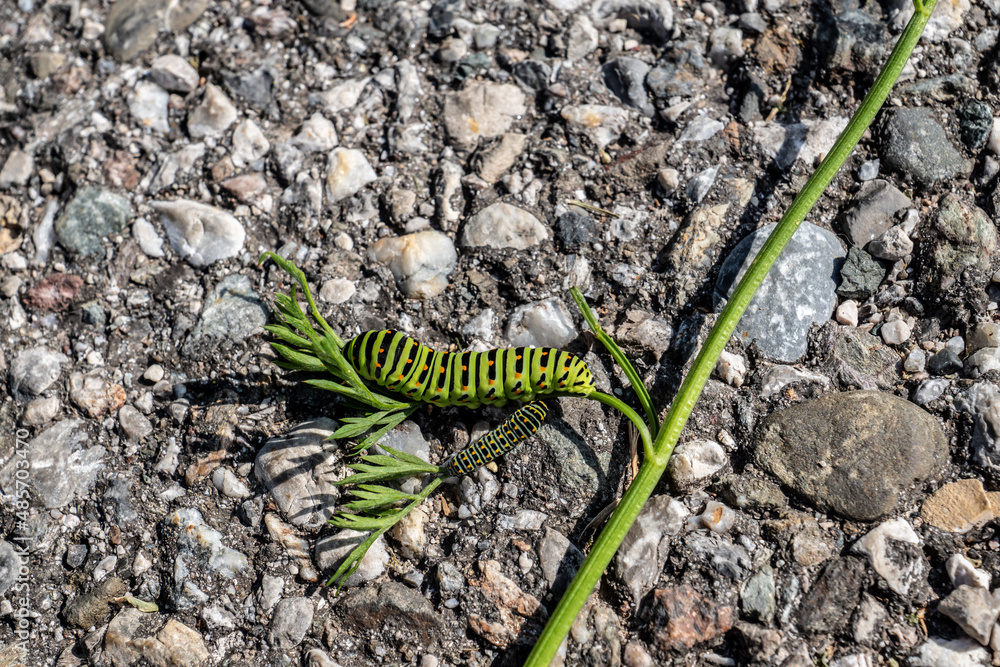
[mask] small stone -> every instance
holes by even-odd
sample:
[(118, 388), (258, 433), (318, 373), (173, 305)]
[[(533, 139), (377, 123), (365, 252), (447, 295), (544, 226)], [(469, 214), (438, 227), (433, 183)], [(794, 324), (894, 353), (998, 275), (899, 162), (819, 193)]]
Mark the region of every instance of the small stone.
[(976, 568), (963, 554), (957, 553), (951, 556), (946, 563), (946, 570), (952, 583), (956, 587), (965, 585), (981, 588), (988, 591), (990, 587), (991, 577), (989, 573), (984, 570)]
[(881, 159), (887, 167), (910, 175), (924, 188), (931, 188), (936, 182), (967, 178), (973, 167), (972, 162), (963, 156), (951, 143), (944, 129), (936, 118), (934, 110), (927, 107), (897, 108), (887, 110), (883, 128), (883, 137), (881, 149)]
[(238, 114), (237, 109), (221, 89), (208, 82), (202, 101), (188, 112), (187, 125), (188, 134), (191, 138), (214, 137), (223, 133), (236, 121)]
[(710, 501), (706, 504), (702, 514), (697, 517), (701, 525), (715, 533), (720, 534), (724, 534), (730, 530), (735, 523), (736, 515), (732, 509), (716, 501)]
[(899, 345), (905, 342), (909, 339), (911, 333), (910, 328), (903, 319), (885, 323), (880, 330), (880, 334), (886, 344), (893, 345)]
[(352, 196), (377, 179), (377, 175), (362, 151), (356, 149), (336, 148), (330, 153), (328, 170), (326, 182), (327, 186), (327, 194), (332, 204)]
[(453, 242), (446, 234), (436, 231), (424, 231), (400, 237), (386, 237), (373, 244), (368, 253), (370, 259), (389, 266), (399, 288), (408, 298), (423, 299), (433, 298), (445, 290), (448, 284), (447, 278), (455, 266), (458, 257)]
[(926, 356), (923, 350), (919, 348), (915, 348), (909, 352), (903, 363), (904, 370), (909, 373), (918, 373), (924, 371), (926, 360)]
[(475, 82), (459, 92), (447, 96), (444, 107), (444, 122), (450, 139), (459, 149), (468, 150), (474, 149), (481, 139), (490, 139), (502, 135), (507, 132), (515, 120), (526, 112), (525, 95), (517, 85), (488, 82)]
[(679, 444), (670, 458), (667, 471), (674, 488), (688, 490), (696, 486), (707, 484), (711, 478), (728, 464), (729, 460), (724, 449), (719, 443), (709, 440), (694, 440)]
[(902, 227), (897, 225), (891, 228), (870, 243), (869, 250), (873, 256), (890, 261), (902, 260), (913, 252), (914, 244)]
[(158, 364), (150, 365), (143, 374), (144, 379), (154, 384), (163, 379), (165, 374), (164, 369)]
[(180, 256), (196, 267), (205, 267), (217, 261), (235, 256), (242, 250), (245, 237), (245, 230), (238, 220), (228, 212), (211, 206), (190, 200), (180, 199), (172, 201), (151, 202), (150, 206), (161, 215), (161, 219), (172, 247)]
[(921, 515), (925, 522), (941, 530), (954, 533), (965, 533), (984, 525), (993, 518), (994, 510), (990, 503), (981, 481), (976, 479), (966, 479), (946, 484), (932, 494), (924, 503), (921, 509)]
[(775, 598), (776, 592), (774, 572), (770, 565), (765, 564), (740, 586), (740, 605), (745, 615), (752, 620), (769, 624), (776, 613), (776, 602)]
[(725, 125), (720, 121), (704, 116), (700, 116), (688, 124), (678, 139), (678, 143), (687, 142), (700, 142), (708, 140), (724, 129)]
[(8, 189), (14, 186), (22, 186), (27, 183), (34, 171), (34, 158), (30, 155), (14, 148), (10, 153), (7, 158), (2, 169), (0, 169), (0, 188), (4, 189)]
[(60, 407), (60, 402), (58, 398), (54, 397), (40, 398), (33, 399), (25, 408), (21, 418), (21, 424), (25, 426), (39, 426), (53, 421), (58, 414)]
[(213, 471), (212, 476), (212, 483), (219, 492), (228, 497), (240, 500), (249, 498), (251, 494), (245, 483), (236, 476), (237, 475), (227, 468), (220, 466)]
[(1000, 602), (986, 589), (976, 586), (961, 585), (938, 604), (938, 612), (953, 620), (971, 637), (983, 645), (988, 644), (996, 622), (1000, 614)]
[(570, 26), (566, 32), (566, 56), (568, 60), (575, 62), (581, 60), (596, 49), (599, 44), (599, 34), (590, 19), (584, 14), (575, 14), (572, 19)]
[(220, 351), (226, 350), (261, 331), (260, 327), (268, 322), (268, 309), (251, 286), (251, 281), (246, 275), (232, 274), (222, 279), (206, 296), (203, 309), (196, 324), (181, 349), (182, 354), (192, 359), (208, 359)]
[(138, 218), (133, 225), (132, 229), (134, 237), (143, 253), (149, 257), (163, 257), (165, 254), (163, 250), (163, 240), (157, 232), (154, 226), (144, 218)]
[[(352, 550), (367, 538), (368, 534), (346, 529), (342, 529), (336, 533), (319, 538), (316, 543), (314, 556), (316, 564), (321, 570), (331, 572), (335, 571)], [(390, 559), (385, 544), (385, 538), (380, 536), (372, 545), (362, 558), (358, 569), (342, 583), (346, 587), (355, 587), (377, 578), (383, 574)]]
[(915, 667), (985, 667), (990, 664), (990, 656), (984, 648), (971, 639), (961, 639), (949, 640), (933, 637), (920, 646), (912, 662)]
[(839, 221), (852, 244), (863, 248), (892, 228), (894, 218), (899, 212), (912, 206), (911, 200), (887, 180), (874, 180), (865, 183), (855, 197), (852, 205), (840, 215)]
[(942, 376), (951, 375), (960, 372), (963, 368), (963, 364), (959, 356), (952, 350), (945, 348), (931, 356), (927, 361), (926, 368), (929, 373), (936, 376)]
[(918, 405), (926, 405), (931, 402), (942, 396), (949, 385), (948, 381), (944, 379), (931, 378), (923, 381), (914, 392), (912, 400)]
[(470, 247), (487, 246), (497, 248), (511, 248), (517, 250), (523, 250), (533, 246), (549, 238), (548, 229), (533, 215), (525, 210), (509, 204), (498, 202), (487, 207), (477, 213), (466, 223), (460, 242), (461, 247)]
[(307, 598), (303, 597), (283, 598), (275, 608), (270, 627), (270, 640), (272, 644), (282, 649), (290, 649), (299, 645), (311, 627), (314, 613), (313, 603)]
[(715, 371), (719, 378), (731, 386), (738, 387), (742, 386), (747, 372), (746, 361), (742, 356), (723, 351), (720, 355), (719, 359), (716, 365)]
[(839, 135), (847, 125), (848, 119), (843, 117), (834, 117), (816, 121), (807, 121), (785, 126), (775, 121), (754, 124), (754, 141), (760, 148), (764, 155), (774, 160), (776, 165), (783, 170), (787, 169), (797, 162), (810, 166), (828, 153)]
[(141, 82), (136, 85), (129, 102), (129, 108), (132, 115), (139, 125), (161, 133), (169, 132), (170, 128), (168, 117), (169, 95), (164, 89), (154, 83), (148, 82)]
[(709, 57), (716, 66), (726, 70), (731, 63), (746, 55), (742, 46), (743, 34), (739, 28), (721, 27), (712, 31), (709, 41)]
[(1000, 324), (991, 321), (987, 321), (978, 324), (968, 342), (966, 353), (970, 354), (974, 353), (983, 348), (1000, 347)]
[(299, 132), (290, 142), (305, 153), (330, 151), (337, 146), (338, 139), (334, 125), (319, 112), (317, 112), (304, 122)]
[(165, 90), (186, 94), (192, 92), (198, 87), (200, 80), (197, 70), (185, 59), (180, 56), (172, 54), (160, 56), (153, 60), (150, 72), (153, 81)]
[[(296, 526), (311, 528), (321, 527), (333, 512), (332, 502), (340, 496), (337, 487), (333, 484), (331, 455), (325, 447), (326, 439), (337, 427), (337, 422), (324, 418), (300, 424), (286, 435), (270, 438), (259, 451), (255, 463), (255, 474), (259, 482), (269, 490), (283, 516)], [(328, 565), (317, 563), (323, 569), (328, 569)], [(300, 474), (304, 470), (308, 470), (310, 474)]]
[(341, 304), (350, 300), (356, 292), (356, 287), (354, 282), (345, 278), (336, 278), (324, 282), (320, 289), (318, 294), (320, 299), (335, 305)]
[(570, 314), (564, 303), (556, 297), (520, 306), (511, 313), (506, 330), (506, 337), (512, 346), (563, 347), (576, 338), (577, 331)]
[(133, 213), (128, 198), (93, 186), (80, 191), (65, 207), (62, 214), (55, 222), (55, 230), (61, 245), (68, 250), (83, 255), (93, 255), (102, 251), (102, 242), (105, 237), (122, 231)]
[(715, 165), (697, 173), (686, 185), (685, 192), (689, 200), (695, 203), (700, 203), (708, 193), (714, 184), (720, 169), (720, 165)]
[(523, 134), (513, 133), (505, 133), (498, 144), (484, 154), (479, 170), (480, 177), (488, 183), (497, 183), (513, 165), (526, 146), (527, 136)]
[(198, 19), (210, 4), (210, 0), (180, 0), (167, 4), (157, 0), (135, 0), (130, 2), (115, 3), (108, 11), (103, 39), (104, 45), (119, 62), (129, 62), (140, 52), (152, 45), (161, 29), (171, 32), (179, 32), (184, 30)]
[(650, 37), (658, 43), (665, 43), (673, 31), (674, 17), (672, 5), (668, 0), (600, 0), (591, 7), (591, 17), (596, 25), (607, 28), (609, 24), (620, 19), (630, 28)]
[(858, 305), (856, 301), (849, 299), (841, 304), (837, 309), (836, 314), (837, 323), (844, 325), (854, 327), (858, 326)]
[(69, 274), (53, 274), (29, 288), (23, 298), (24, 305), (32, 309), (44, 312), (61, 312), (67, 310), (73, 303), (78, 293), (83, 286), (83, 279), (78, 276)]
[(655, 108), (651, 102), (644, 84), (646, 76), (650, 69), (649, 65), (639, 59), (628, 57), (618, 57), (607, 62), (601, 67), (605, 86), (625, 104), (637, 109), (645, 115), (652, 116), (655, 112)]
[(135, 408), (128, 405), (123, 405), (119, 411), (118, 416), (119, 424), (125, 437), (130, 441), (135, 442), (141, 441), (152, 432), (153, 427), (149, 420), (140, 412)]
[(722, 636), (730, 629), (735, 621), (734, 609), (703, 597), (690, 585), (685, 584), (678, 587), (654, 591), (651, 626), (655, 643), (663, 650), (687, 651), (696, 645)]
[(571, 132), (585, 136), (600, 149), (616, 140), (629, 122), (629, 112), (618, 107), (587, 104), (563, 107), (561, 114)]
[[(919, 545), (920, 541), (913, 528), (902, 518), (884, 522), (853, 544), (852, 551), (868, 556), (873, 569), (883, 578), (891, 590), (900, 595), (907, 595), (913, 585), (919, 582), (926, 569), (920, 548), (909, 550), (899, 548), (899, 544)], [(897, 543), (896, 545), (889, 544), (890, 541)]]
[(677, 169), (671, 168), (665, 168), (658, 171), (657, 176), (658, 183), (665, 197), (670, 197), (679, 188), (679, 173)]
[(72, 402), (94, 419), (117, 410), (124, 404), (126, 398), (124, 388), (107, 380), (99, 374), (98, 370), (85, 375), (78, 372), (71, 375), (69, 381), (69, 395)]
[(863, 163), (859, 169), (858, 174), (859, 181), (870, 181), (874, 179), (878, 176), (880, 163), (878, 159), (871, 160), (868, 160)]
[(240, 123), (234, 131), (232, 141), (233, 149), (230, 157), (235, 168), (241, 169), (256, 162), (266, 156), (270, 149), (270, 144), (258, 125), (251, 120), (247, 119)]
[(956, 110), (959, 126), (959, 136), (964, 145), (971, 151), (977, 151), (985, 145), (992, 130), (994, 121), (991, 108), (988, 104), (980, 100), (972, 99), (965, 99)]
[(61, 364), (69, 362), (69, 358), (62, 354), (53, 352), (42, 346), (22, 350), (14, 359), (9, 370), (9, 380), (12, 393), (17, 399), (22, 401), (35, 397), (44, 392), (57, 381), (61, 373)]
[(871, 297), (884, 279), (886, 271), (883, 265), (859, 247), (855, 246), (848, 251), (846, 260), (841, 268), (841, 284), (836, 290), (837, 294), (844, 297), (859, 300), (865, 300)]

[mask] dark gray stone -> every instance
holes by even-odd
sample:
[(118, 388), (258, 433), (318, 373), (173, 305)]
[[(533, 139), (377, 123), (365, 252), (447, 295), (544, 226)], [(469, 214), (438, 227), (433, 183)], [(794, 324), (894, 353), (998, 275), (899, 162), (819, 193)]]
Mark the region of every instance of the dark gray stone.
[(851, 519), (870, 521), (892, 512), (904, 490), (921, 483), (940, 470), (947, 462), (948, 444), (940, 425), (931, 415), (909, 402), (888, 394), (871, 391), (853, 391), (828, 396), (773, 413), (761, 424), (755, 444), (755, 456), (758, 463), (812, 505), (823, 511), (833, 511)]
[(997, 246), (997, 234), (995, 226), (985, 212), (977, 207), (969, 205), (951, 193), (941, 198), (934, 220), (934, 229), (937, 233), (937, 239), (920, 245), (926, 261), (928, 272), (924, 277), (928, 282), (937, 283), (946, 280), (952, 281), (970, 271), (980, 276), (977, 282), (982, 282), (990, 268), (992, 256)]
[(76, 569), (83, 565), (89, 552), (87, 545), (81, 544), (75, 544), (69, 546), (66, 551), (65, 560), (67, 567), (71, 569)]
[[(764, 354), (775, 360), (789, 362), (796, 360), (807, 352), (807, 336), (813, 324), (827, 322), (837, 304), (836, 277), (845, 252), (835, 234), (805, 222), (795, 234), (759, 289), (737, 327), (735, 335), (748, 344), (753, 340)], [(775, 225), (771, 224), (759, 229), (740, 242), (723, 263), (713, 294), (717, 311), (721, 309)]]
[(728, 537), (709, 532), (707, 533), (690, 533), (685, 540), (685, 544), (692, 551), (692, 556), (701, 560), (709, 567), (720, 575), (735, 581), (739, 581), (745, 578), (752, 564), (749, 554), (744, 547), (730, 542)]
[(885, 277), (886, 268), (879, 260), (857, 246), (850, 248), (846, 261), (841, 269), (841, 283), (835, 292), (842, 297), (864, 301), (874, 294)]
[(740, 606), (746, 616), (753, 620), (769, 624), (773, 618), (776, 611), (775, 588), (774, 572), (770, 565), (765, 564), (745, 581), (740, 589)]
[(787, 499), (785, 495), (777, 485), (767, 480), (748, 477), (744, 475), (727, 475), (710, 487), (712, 492), (717, 494), (725, 504), (742, 510), (777, 509), (787, 506)]
[(131, 61), (136, 55), (150, 46), (155, 42), (159, 30), (163, 29), (173, 31), (183, 30), (196, 21), (210, 4), (210, 0), (179, 0), (167, 3), (160, 0), (119, 0), (112, 4), (107, 16), (103, 41), (106, 47), (119, 62)]
[(650, 70), (649, 65), (638, 59), (627, 57), (618, 57), (604, 64), (602, 70), (605, 85), (624, 103), (640, 111), (647, 116), (652, 116), (656, 110), (650, 101), (644, 82)]
[(704, 46), (699, 42), (688, 41), (676, 43), (665, 55), (663, 60), (646, 75), (645, 85), (653, 97), (664, 102), (674, 96), (689, 97), (704, 89), (707, 84), (704, 76), (707, 64), (704, 58)]
[(963, 631), (977, 641), (984, 645), (988, 644), (995, 624), (1000, 614), (1000, 601), (986, 589), (975, 586), (965, 585), (960, 585), (938, 604), (938, 612), (949, 618), (959, 625)]
[(512, 74), (519, 84), (528, 89), (534, 91), (544, 90), (549, 84), (549, 78), (551, 74), (551, 67), (542, 62), (534, 60), (525, 60), (516, 64), (512, 69)]
[(963, 363), (960, 357), (952, 350), (945, 348), (930, 357), (926, 364), (926, 370), (931, 374), (937, 376), (942, 376), (951, 375), (960, 372), (963, 367)]
[(798, 614), (798, 626), (804, 632), (810, 634), (834, 634), (846, 628), (853, 611), (857, 606), (864, 584), (865, 567), (862, 561), (856, 558), (847, 557), (837, 559), (829, 564), (803, 598)]
[(121, 232), (132, 215), (132, 211), (128, 198), (97, 187), (89, 187), (80, 191), (66, 206), (61, 216), (56, 220), (55, 228), (60, 244), (69, 251), (84, 255), (92, 255), (102, 252), (102, 239), (111, 234)]
[(887, 111), (883, 127), (880, 156), (884, 165), (910, 175), (922, 187), (931, 189), (937, 182), (968, 178), (974, 165), (957, 150), (929, 107), (915, 108), (900, 108)]
[(855, 9), (849, 9), (834, 16), (827, 15), (816, 23), (815, 34), (815, 42), (820, 48), (821, 62), (830, 69), (866, 73), (876, 72), (882, 63), (889, 43), (889, 35), (881, 22), (876, 22), (866, 12)]
[(576, 252), (582, 246), (590, 242), (592, 233), (596, 227), (595, 221), (588, 215), (574, 211), (570, 211), (558, 216), (555, 227), (555, 237), (565, 250)]
[(393, 581), (389, 581), (377, 586), (368, 586), (346, 593), (338, 603), (338, 609), (342, 610), (346, 623), (369, 631), (375, 630), (383, 637), (392, 637), (401, 631), (405, 635), (413, 633), (425, 644), (429, 642), (440, 627), (440, 621), (431, 604), (420, 592)]
[(986, 143), (993, 126), (993, 113), (989, 105), (981, 100), (967, 99), (957, 107), (956, 112), (958, 120), (960, 138), (964, 145), (971, 150), (978, 150)]

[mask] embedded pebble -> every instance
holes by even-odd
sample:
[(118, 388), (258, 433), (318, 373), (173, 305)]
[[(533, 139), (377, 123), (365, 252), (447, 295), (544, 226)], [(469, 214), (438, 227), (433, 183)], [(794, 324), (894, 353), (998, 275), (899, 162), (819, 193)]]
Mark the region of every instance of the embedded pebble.
[(59, 399), (55, 397), (40, 398), (33, 400), (27, 404), (21, 417), (21, 424), (25, 426), (39, 426), (53, 421), (58, 414), (61, 406)]
[(933, 110), (924, 107), (888, 109), (885, 114), (883, 129), (883, 141), (879, 155), (886, 166), (912, 176), (923, 188), (931, 187), (937, 182), (966, 177), (972, 170), (973, 164), (951, 142)]
[(150, 74), (154, 82), (166, 90), (186, 94), (195, 90), (199, 84), (200, 80), (198, 72), (186, 59), (174, 54), (167, 54), (155, 58), (151, 65)]
[(564, 347), (577, 337), (577, 329), (565, 304), (557, 296), (552, 298), (519, 306), (510, 314), (505, 333), (506, 337), (512, 346), (554, 347), (559, 348)]
[(869, 249), (872, 255), (878, 258), (894, 261), (904, 259), (912, 253), (914, 244), (902, 227), (897, 225), (892, 227), (871, 242)]
[(271, 621), (269, 638), (271, 643), (281, 649), (290, 649), (299, 645), (311, 628), (314, 614), (313, 602), (309, 598), (303, 597), (284, 598), (277, 603)]
[(746, 361), (742, 356), (723, 351), (720, 355), (715, 370), (720, 379), (729, 384), (735, 387), (742, 387), (747, 372)]
[[(322, 571), (333, 573), (356, 546), (367, 538), (368, 534), (347, 529), (342, 529), (336, 533), (319, 538), (316, 542), (314, 556), (317, 567)], [(355, 587), (381, 576), (390, 560), (384, 537), (380, 536), (372, 545), (361, 560), (358, 569), (344, 581), (344, 587)]]
[(690, 513), (683, 503), (666, 495), (658, 495), (650, 498), (646, 503), (626, 535), (614, 558), (614, 571), (616, 576), (633, 595), (633, 599), (637, 602), (655, 585), (670, 553), (671, 538), (681, 532)]
[(599, 148), (603, 148), (617, 139), (628, 123), (630, 118), (628, 111), (618, 107), (587, 104), (567, 106), (562, 109), (561, 114), (571, 132), (585, 136)]
[(320, 113), (316, 112), (303, 123), (297, 135), (290, 142), (305, 153), (330, 151), (337, 145), (338, 139), (334, 125)]
[(983, 348), (996, 347), (1000, 347), (1000, 324), (989, 321), (978, 324), (969, 339), (965, 352), (969, 354), (973, 353)]
[(505, 133), (498, 144), (484, 154), (480, 165), (479, 174), (482, 179), (488, 183), (497, 183), (515, 163), (518, 157), (523, 151), (527, 143), (528, 136), (518, 133)]
[(935, 378), (932, 378), (922, 381), (913, 394), (912, 399), (915, 404), (920, 405), (925, 405), (935, 400), (944, 394), (949, 385), (949, 381), (945, 379)]
[(893, 225), (894, 218), (899, 212), (912, 206), (911, 200), (890, 182), (885, 180), (874, 180), (864, 183), (851, 204), (841, 215), (839, 221), (852, 244), (863, 248), (886, 233)]
[(969, 586), (978, 587), (988, 591), (990, 587), (991, 579), (991, 575), (984, 570), (976, 568), (965, 556), (959, 553), (955, 553), (950, 557), (946, 563), (946, 570), (953, 586)]
[(880, 334), (886, 344), (893, 345), (898, 345), (907, 341), (911, 334), (910, 328), (904, 320), (894, 320), (883, 325), (880, 330)]
[(162, 380), (165, 374), (164, 369), (158, 364), (153, 364), (146, 369), (143, 374), (144, 379), (154, 384)]
[(725, 534), (731, 529), (735, 522), (736, 515), (733, 510), (722, 503), (715, 501), (709, 501), (705, 506), (701, 515), (697, 517), (701, 525), (718, 534)]
[(244, 499), (249, 498), (251, 494), (245, 483), (236, 476), (236, 474), (227, 468), (220, 466), (213, 471), (212, 478), (213, 484), (219, 492), (228, 497), (238, 499)]
[(129, 405), (124, 405), (119, 409), (118, 418), (122, 431), (128, 440), (135, 442), (141, 440), (153, 432), (153, 427), (149, 420), (137, 409)]
[(5, 189), (9, 188), (14, 185), (22, 186), (26, 184), (34, 171), (34, 158), (30, 155), (19, 150), (15, 149), (10, 152), (0, 172), (0, 188)]
[(514, 121), (526, 111), (525, 95), (517, 85), (490, 82), (477, 82), (456, 93), (447, 96), (444, 105), (443, 116), (444, 124), (451, 142), (460, 149), (469, 150), (475, 147), (481, 139), (489, 139), (500, 136), (509, 130)]
[(205, 267), (217, 261), (235, 256), (242, 249), (246, 234), (244, 228), (236, 218), (226, 211), (191, 200), (179, 199), (171, 201), (150, 202), (150, 206), (159, 213), (172, 248), (183, 258), (196, 267)]
[(61, 245), (68, 250), (86, 256), (101, 253), (103, 240), (108, 236), (122, 231), (132, 215), (131, 205), (127, 197), (96, 187), (88, 187), (79, 191), (65, 207), (62, 213), (55, 221), (55, 231)]
[[(764, 281), (738, 325), (736, 335), (747, 342), (754, 340), (765, 355), (779, 361), (793, 362), (807, 352), (807, 336), (813, 324), (827, 322), (836, 305), (835, 267), (844, 254), (840, 241), (830, 232), (805, 222), (796, 233)], [(721, 267), (713, 295), (717, 311), (721, 308), (773, 228), (773, 223), (759, 229), (741, 241), (726, 259)], [(794, 301), (785, 298), (790, 292), (798, 295)]]
[(239, 112), (223, 91), (212, 83), (208, 83), (201, 102), (188, 113), (187, 124), (188, 135), (194, 139), (205, 137), (215, 137), (226, 131), (236, 120)]
[[(269, 438), (257, 454), (254, 470), (257, 479), (272, 495), (279, 510), (286, 519), (296, 526), (318, 527), (324, 524), (334, 511), (334, 501), (340, 495), (330, 475), (333, 469), (332, 454), (325, 446), (327, 437), (337, 428), (338, 423), (325, 417), (301, 423), (285, 435)], [(327, 566), (317, 562), (320, 568), (326, 570)]]
[(843, 325), (855, 327), (858, 325), (858, 305), (856, 301), (849, 299), (846, 300), (837, 308), (836, 315), (837, 322)]
[(241, 274), (231, 274), (222, 279), (206, 296), (203, 309), (195, 326), (181, 348), (182, 355), (195, 359), (205, 359), (225, 350), (260, 332), (260, 327), (267, 323), (269, 310), (252, 288), (250, 278)]
[(345, 278), (334, 278), (323, 283), (318, 293), (320, 299), (335, 305), (345, 303), (353, 297), (357, 290), (354, 282)]
[(328, 170), (326, 178), (326, 191), (331, 203), (335, 203), (352, 196), (377, 179), (377, 175), (365, 156), (364, 152), (356, 149), (336, 148), (330, 154), (328, 161)]
[(133, 235), (143, 253), (149, 257), (164, 257), (163, 244), (163, 240), (157, 232), (154, 226), (144, 218), (138, 218), (134, 223), (132, 227)]
[(370, 259), (388, 266), (400, 289), (408, 298), (427, 299), (437, 296), (447, 288), (449, 275), (455, 267), (458, 257), (454, 244), (448, 235), (437, 231), (424, 231), (400, 237), (386, 237), (373, 244), (368, 253)]
[(397, 543), (403, 558), (418, 559), (423, 556), (427, 545), (427, 538), (426, 527), (430, 517), (422, 507), (416, 507), (399, 522), (390, 529), (389, 534)]
[(523, 250), (536, 245), (549, 238), (548, 229), (530, 212), (509, 204), (498, 202), (483, 209), (469, 219), (464, 228), (460, 242), (461, 247), (472, 247), (487, 246), (495, 248), (511, 248), (517, 250)]
[(126, 398), (124, 388), (117, 384), (108, 381), (98, 369), (85, 374), (78, 372), (71, 374), (68, 383), (69, 395), (72, 402), (92, 418), (102, 417), (106, 414), (115, 411), (125, 403)]
[(12, 393), (18, 400), (23, 401), (33, 398), (44, 392), (57, 381), (61, 373), (61, 365), (70, 361), (68, 357), (60, 353), (53, 352), (42, 346), (25, 349), (16, 356), (10, 366), (9, 373), (9, 381)]
[(940, 602), (937, 608), (938, 612), (954, 621), (971, 637), (983, 645), (988, 644), (998, 618), (1000, 618), (1000, 600), (990, 594), (989, 590), (978, 586), (960, 585)]
[(987, 650), (973, 640), (964, 638), (951, 640), (935, 637), (931, 637), (917, 649), (912, 664), (916, 667), (986, 667), (991, 664), (990, 657)]
[(270, 143), (257, 124), (248, 119), (240, 123), (233, 132), (232, 143), (233, 149), (230, 157), (235, 168), (242, 168), (252, 164), (266, 156), (270, 149)]
[(152, 130), (163, 133), (169, 131), (168, 111), (169, 93), (155, 83), (147, 82), (140, 82), (136, 86), (130, 100), (129, 107), (130, 112), (139, 124)]
[(943, 531), (962, 534), (981, 527), (994, 518), (996, 510), (992, 505), (981, 481), (977, 479), (966, 479), (946, 484), (929, 496), (924, 502), (921, 508), (921, 516), (925, 522)]
[(766, 156), (774, 160), (776, 165), (783, 170), (789, 169), (794, 162), (798, 161), (806, 165), (812, 165), (819, 158), (827, 154), (840, 134), (847, 125), (848, 118), (835, 117), (816, 121), (807, 121), (785, 126), (774, 121), (768, 122), (758, 122), (753, 125), (753, 134), (754, 140)]
[[(852, 547), (852, 551), (866, 555), (876, 573), (881, 576), (891, 590), (900, 595), (907, 595), (911, 587), (919, 582), (926, 570), (923, 552), (917, 547), (921, 542), (907, 521), (901, 518), (884, 522), (857, 541)], [(904, 549), (899, 546), (904, 544), (913, 545), (914, 549)]]
[(667, 472), (674, 488), (683, 489), (689, 489), (697, 485), (705, 484), (730, 462), (724, 448), (719, 443), (709, 440), (694, 440), (681, 443), (676, 447), (668, 463)]

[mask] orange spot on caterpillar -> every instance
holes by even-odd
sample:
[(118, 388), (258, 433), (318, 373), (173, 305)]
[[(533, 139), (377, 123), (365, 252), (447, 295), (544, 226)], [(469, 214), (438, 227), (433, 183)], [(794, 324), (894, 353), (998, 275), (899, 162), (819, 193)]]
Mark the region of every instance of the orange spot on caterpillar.
[(515, 373), (515, 379), (519, 379), (520, 378), (522, 374), (520, 373)]

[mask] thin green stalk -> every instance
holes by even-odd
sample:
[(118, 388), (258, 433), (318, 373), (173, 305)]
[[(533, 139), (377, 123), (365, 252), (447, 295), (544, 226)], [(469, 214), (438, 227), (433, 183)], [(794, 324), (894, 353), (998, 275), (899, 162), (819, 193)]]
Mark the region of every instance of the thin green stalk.
[[(652, 437), (656, 437), (659, 427), (659, 423), (649, 394), (638, 373), (629, 360), (612, 338), (605, 333), (591, 309), (578, 288), (572, 286), (570, 293), (588, 324), (598, 339), (606, 348), (620, 368), (622, 368), (630, 382), (631, 386), (644, 410)], [(646, 454), (649, 455), (649, 446), (646, 446)]]
[(642, 440), (645, 457), (650, 458), (654, 456), (653, 444), (648, 426), (633, 409), (621, 400), (614, 396), (600, 392), (595, 391), (588, 395), (588, 397), (599, 401), (616, 409), (621, 412), (630, 420), (637, 430)]
[(664, 426), (655, 437), (654, 456), (648, 457), (555, 610), (537, 641), (525, 667), (548, 667), (569, 629), (616, 552), (619, 545), (659, 481), (677, 441), (718, 358), (756, 291), (780, 253), (867, 129), (884, 102), (924, 29), (938, 1), (914, 0), (915, 12), (894, 47), (885, 65), (855, 114), (821, 165), (811, 177), (769, 237), (727, 303), (676, 396)]

